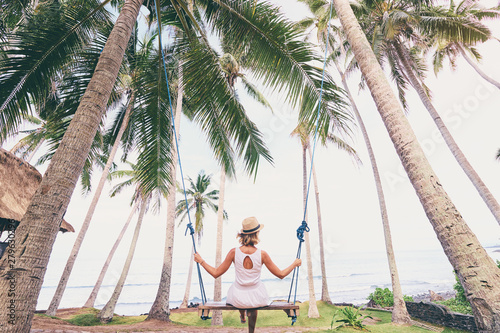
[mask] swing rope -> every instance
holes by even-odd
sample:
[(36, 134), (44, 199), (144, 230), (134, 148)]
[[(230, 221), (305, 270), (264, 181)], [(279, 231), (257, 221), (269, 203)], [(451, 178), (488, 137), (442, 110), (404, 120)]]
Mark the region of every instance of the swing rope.
[[(182, 181), (182, 186), (184, 195), (184, 199), (187, 212), (188, 219), (188, 223), (186, 227), (185, 236), (189, 232), (192, 240), (193, 250), (195, 254), (196, 252), (195, 231), (191, 219), (189, 212), (189, 207), (184, 179), (183, 170), (181, 161), (181, 157), (179, 149), (178, 138), (176, 129), (175, 124), (175, 120), (171, 98), (168, 77), (166, 69), (166, 64), (164, 50), (162, 46), (161, 26), (158, 24), (159, 35), (158, 38), (159, 42), (159, 46), (161, 51), (164, 72), (168, 95), (169, 104), (171, 116), (172, 127), (177, 155), (177, 158)], [(201, 273), (200, 264), (196, 263), (202, 303), (204, 306), (207, 301), (204, 285)], [(156, 0), (154, 0), (155, 9), (155, 13), (157, 21), (159, 24), (158, 9)], [(210, 319), (210, 317), (206, 316), (202, 316), (202, 320)]]
[[(307, 213), (308, 201), (310, 189), (313, 167), (315, 153), (319, 126), (320, 111), (322, 102), (324, 81), (325, 75), (329, 42), (330, 30), (329, 28), (332, 15), (333, 5), (333, 0), (330, 0), (330, 7), (329, 18), (327, 22), (327, 36), (324, 57), (322, 75), (320, 93), (318, 104), (315, 126), (315, 131), (314, 135), (313, 148), (311, 159), (311, 164), (309, 172), (303, 218), (301, 224), (296, 232), (299, 243), (296, 258), (300, 259), (301, 256), (302, 244), (305, 241), (303, 233), (311, 231), (307, 223)], [(297, 290), (299, 274), (299, 266), (294, 269), (288, 297), (288, 302), (290, 302), (291, 297), (294, 284), (295, 283), (293, 302), (294, 306), (296, 303)], [(295, 314), (291, 316), (292, 318), (292, 325), (296, 322), (297, 318)]]

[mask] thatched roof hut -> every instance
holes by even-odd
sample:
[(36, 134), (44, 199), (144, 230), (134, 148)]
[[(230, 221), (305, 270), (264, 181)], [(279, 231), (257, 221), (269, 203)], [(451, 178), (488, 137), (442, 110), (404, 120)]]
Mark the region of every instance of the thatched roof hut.
[[(13, 223), (17, 228), (17, 226), (25, 213), (33, 195), (38, 187), (42, 179), (42, 175), (32, 166), (25, 161), (17, 157), (13, 154), (5, 150), (0, 148), (0, 233), (5, 230), (8, 230)], [(68, 231), (72, 232), (76, 231), (70, 224), (63, 220), (60, 229), (63, 233)]]

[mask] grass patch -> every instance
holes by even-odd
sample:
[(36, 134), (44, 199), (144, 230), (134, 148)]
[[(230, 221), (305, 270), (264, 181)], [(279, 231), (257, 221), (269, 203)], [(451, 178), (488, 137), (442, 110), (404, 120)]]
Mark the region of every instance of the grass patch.
[(121, 316), (115, 315), (110, 323), (104, 324), (101, 323), (95, 314), (81, 314), (65, 320), (66, 321), (74, 325), (81, 326), (97, 326), (116, 325), (133, 324), (141, 322), (145, 320), (146, 316)]
[[(321, 317), (317, 319), (308, 318), (307, 314), (308, 308), (308, 302), (298, 304), (300, 305), (300, 314), (294, 326), (315, 327), (325, 327), (330, 325), (331, 319), (335, 306), (321, 302), (317, 302)], [(266, 310), (264, 311), (259, 311), (257, 324), (259, 327), (274, 326), (289, 326), (291, 323), (291, 319), (287, 317), (284, 311), (280, 310)], [(210, 320), (203, 321), (198, 317), (197, 312), (188, 312), (186, 313), (173, 313), (170, 318), (176, 323), (185, 325), (209, 327), (211, 324)], [(239, 327), (244, 328), (248, 325), (240, 323), (239, 311), (235, 310), (231, 311), (223, 311), (223, 318), (224, 326)]]
[(59, 319), (61, 319), (55, 316), (49, 316), (45, 314), (39, 313), (35, 313), (35, 316), (45, 318)]
[[(337, 308), (333, 305), (327, 304), (323, 302), (317, 302), (320, 318), (315, 319), (307, 317), (308, 309), (308, 302), (300, 303), (300, 314), (294, 326), (317, 328), (317, 330), (312, 332), (361, 332), (349, 327), (343, 327), (336, 330), (331, 330), (330, 327), (333, 314)], [(391, 319), (392, 313), (387, 311), (367, 310), (362, 312), (362, 314), (381, 319), (377, 324), (368, 326), (369, 331), (373, 333), (429, 333), (430, 331), (414, 326), (408, 327), (391, 325)], [(272, 311), (268, 310), (258, 312), (257, 327), (276, 326), (290, 326), (291, 320), (283, 311), (279, 310)], [(187, 312), (185, 313), (173, 313), (170, 317), (175, 324), (194, 326), (208, 327), (212, 324), (210, 320), (203, 321), (198, 317), (197, 312)], [(248, 325), (240, 323), (239, 312), (235, 310), (231, 311), (223, 311), (223, 318), (224, 326), (231, 327), (245, 328)], [(462, 331), (446, 328), (442, 333), (465, 333)]]
[(97, 317), (99, 310), (94, 308), (83, 308), (71, 316), (62, 318), (60, 317), (48, 316), (44, 314), (36, 314), (37, 316), (54, 318), (55, 319), (60, 319), (77, 326), (98, 326), (115, 325), (132, 324), (141, 322), (145, 320), (146, 316), (123, 316), (115, 315), (109, 324), (102, 324)]

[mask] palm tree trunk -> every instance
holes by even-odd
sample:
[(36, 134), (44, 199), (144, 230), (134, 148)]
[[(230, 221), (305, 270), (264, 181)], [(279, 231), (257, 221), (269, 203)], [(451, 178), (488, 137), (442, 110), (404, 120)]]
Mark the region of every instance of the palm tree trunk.
[[(307, 272), (308, 279), (309, 301), (308, 318), (318, 318), (320, 317), (316, 302), (314, 286), (312, 262), (309, 233), (305, 231), (305, 244), (306, 250)], [(304, 143), (302, 148), (303, 170), (303, 203), (305, 208), (306, 204), (307, 190), (307, 156), (306, 152), (308, 143)], [(308, 219), (306, 211), (305, 217), (306, 223)]]
[(133, 258), (135, 251), (136, 246), (147, 205), (147, 199), (140, 195), (141, 204), (138, 219), (132, 240), (130, 246), (129, 250), (121, 275), (119, 279), (112, 295), (110, 299), (103, 308), (98, 314), (97, 316), (102, 323), (109, 323), (113, 318), (115, 308), (119, 298), (124, 286)]
[(396, 41), (394, 45), (398, 54), (398, 56), (401, 60), (412, 85), (417, 92), (422, 102), (430, 114), (453, 155), (459, 164), (476, 188), (481, 197), (500, 225), (500, 206), (497, 201), (474, 169), (458, 146), (430, 100), (428, 96), (415, 75), (407, 59), (408, 55), (405, 49)]
[(19, 150), (24, 144), (23, 145), (22, 140), (18, 141), (10, 150), (10, 151), (12, 154), (16, 154), (17, 150)]
[(479, 68), (479, 67), (465, 52), (463, 48), (459, 45), (456, 46), (463, 57), (474, 70), (485, 80), (499, 89), (500, 89), (500, 83), (489, 76), (483, 71)]
[(316, 173), (312, 158), (312, 153), (310, 147), (308, 149), (311, 163), (315, 192), (316, 204), (317, 208), (318, 228), (319, 239), (320, 257), (320, 261), (322, 276), (322, 288), (321, 301), (331, 304), (332, 302), (329, 293), (328, 289), (327, 276), (325, 262), (324, 244), (322, 223), (320, 203), (319, 194), (319, 185), (318, 185)]
[[(217, 231), (216, 252), (216, 256), (215, 267), (218, 267), (222, 262), (223, 221), (224, 217), (224, 205), (225, 183), (226, 178), (224, 166), (221, 169), (218, 209), (217, 214)], [(214, 285), (214, 301), (217, 302), (221, 301), (222, 297), (222, 285), (221, 276), (215, 280)], [(213, 312), (212, 319), (212, 326), (219, 325), (223, 325), (222, 311), (218, 310)]]
[(431, 224), (448, 258), (465, 289), (472, 306), (476, 322), (479, 332), (486, 332), (491, 333), (500, 331), (500, 271), (481, 245), (472, 231), (467, 225), (443, 188), (429, 163), (382, 70), (372, 50), (370, 45), (361, 29), (347, 0), (334, 0), (335, 8), (357, 61), (364, 76), (378, 110), (404, 167)]
[(138, 205), (136, 201), (133, 207), (131, 212), (129, 216), (113, 246), (109, 253), (107, 258), (103, 266), (98, 278), (90, 295), (88, 299), (85, 303), (83, 307), (88, 308), (94, 307), (95, 301), (96, 299), (106, 273), (112, 259), (130, 223), (135, 213)]
[(392, 313), (392, 322), (396, 324), (409, 324), (411, 320), (404, 300), (397, 267), (393, 246), (386, 204), (380, 176), (374, 152), (365, 126), (361, 116), (347, 84), (344, 74), (337, 62), (335, 62), (338, 71), (341, 76), (343, 87), (346, 92), (357, 120), (365, 142), (371, 163), (379, 201), (379, 205), (382, 219), (386, 250), (393, 292), (394, 305)]
[(121, 138), (128, 125), (130, 114), (133, 108), (134, 100), (134, 92), (132, 92), (129, 103), (125, 113), (124, 118), (111, 151), (97, 187), (87, 213), (66, 264), (54, 295), (46, 312), (46, 315), (51, 316), (55, 316), (67, 284), (80, 249), (98, 203), (108, 176), (110, 168), (120, 144)]
[[(6, 311), (0, 313), (0, 332), (29, 332), (31, 324), (52, 248), (61, 222), (89, 152), (117, 76), (120, 65), (143, 0), (127, 0), (124, 5), (104, 47), (92, 78), (77, 110), (35, 194), (15, 233), (15, 254), (3, 257), (0, 266), (6, 278), (0, 280), (0, 307), (6, 309), (10, 307), (15, 313), (13, 317)], [(5, 292), (15, 285), (16, 293)]]
[[(172, 182), (169, 187), (167, 202), (167, 213), (166, 232), (164, 254), (161, 277), (156, 296), (146, 320), (155, 319), (170, 322), (170, 312), (169, 305), (172, 271), (173, 249), (174, 243), (176, 204), (176, 174), (178, 159), (177, 149), (175, 143), (172, 146), (172, 165), (170, 170)], [(178, 135), (180, 129), (180, 123), (182, 111), (183, 95), (183, 80), (182, 61), (178, 66), (178, 90), (174, 123)], [(175, 141), (175, 137), (171, 140)]]
[[(181, 304), (178, 308), (186, 308), (188, 307), (190, 291), (194, 262), (193, 255), (194, 257), (194, 249), (193, 247), (190, 258), (190, 263), (189, 267), (187, 280), (186, 284), (185, 293)], [(196, 239), (196, 235), (195, 233), (195, 237)]]
[(26, 162), (30, 163), (32, 159), (37, 152), (41, 147), (45, 141), (45, 139), (41, 139), (39, 143), (37, 145), (29, 155), (26, 159)]

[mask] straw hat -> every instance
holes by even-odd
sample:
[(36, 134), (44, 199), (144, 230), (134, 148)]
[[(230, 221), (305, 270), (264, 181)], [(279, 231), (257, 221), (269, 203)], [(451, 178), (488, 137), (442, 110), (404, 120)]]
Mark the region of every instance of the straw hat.
[(255, 233), (263, 229), (264, 225), (259, 223), (255, 217), (248, 217), (242, 221), (242, 230), (239, 232), (242, 234), (250, 234)]

